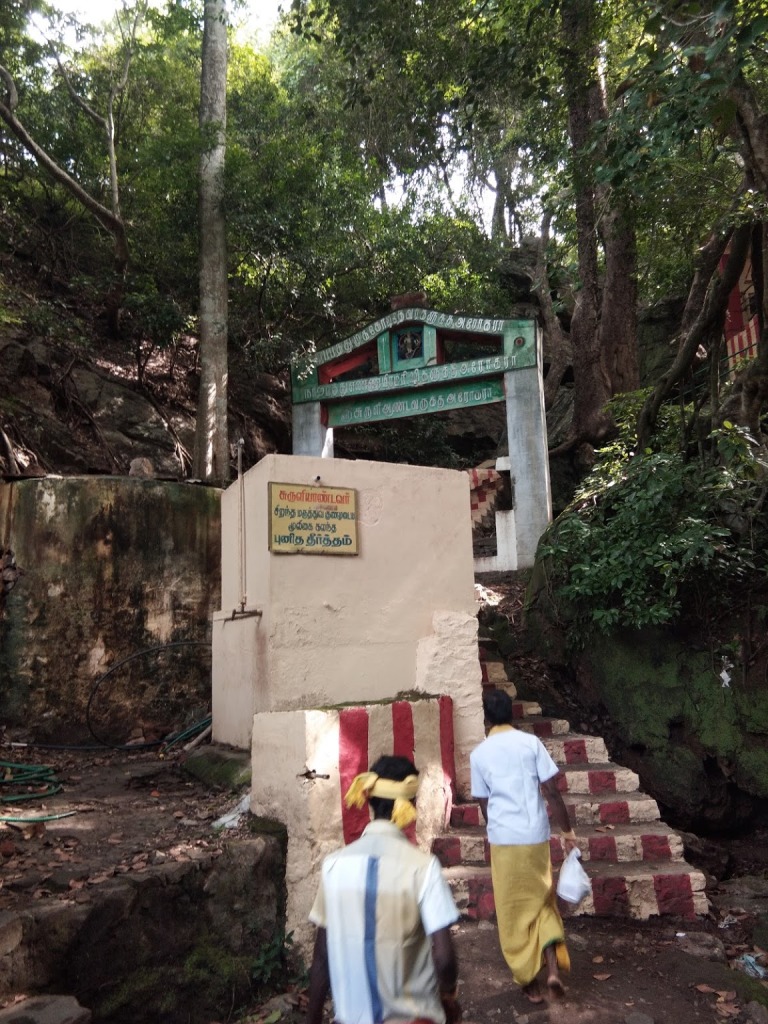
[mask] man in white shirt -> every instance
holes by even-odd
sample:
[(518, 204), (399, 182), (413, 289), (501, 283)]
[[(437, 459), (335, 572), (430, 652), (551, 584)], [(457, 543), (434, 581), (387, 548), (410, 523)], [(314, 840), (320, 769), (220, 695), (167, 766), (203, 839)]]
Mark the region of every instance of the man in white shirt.
[(327, 856), (322, 863), (320, 886), (309, 919), (318, 927), (311, 970), (307, 1024), (321, 1024), (324, 1004), (330, 989), (334, 1005), (334, 1019), (342, 1024), (404, 1024), (408, 1022), (454, 1024), (461, 1018), (456, 993), (458, 970), (450, 926), (460, 917), (437, 859), (414, 846), (400, 830), (415, 820), (415, 800), (419, 773), (407, 758), (387, 756), (379, 758), (368, 773), (356, 777), (346, 797), (348, 805), (368, 802), (375, 817), (358, 840)]
[(494, 689), (483, 694), (487, 738), (470, 754), (471, 790), (485, 817), (490, 848), (493, 889), (501, 949), (514, 977), (532, 1003), (545, 1000), (536, 976), (546, 964), (548, 994), (555, 999), (565, 995), (559, 972), (570, 968), (562, 921), (556, 905), (549, 846), (550, 828), (545, 798), (565, 840), (566, 850), (577, 844), (568, 813), (556, 783), (559, 769), (538, 737), (512, 727), (513, 705), (506, 691)]

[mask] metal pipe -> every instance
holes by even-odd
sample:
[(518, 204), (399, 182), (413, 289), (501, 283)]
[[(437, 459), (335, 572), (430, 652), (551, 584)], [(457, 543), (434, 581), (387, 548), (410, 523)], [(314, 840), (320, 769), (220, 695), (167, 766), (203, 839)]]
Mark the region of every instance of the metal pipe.
[(244, 481), (242, 469), (242, 460), (244, 440), (241, 436), (238, 441), (237, 466), (239, 485), (239, 514), (238, 519), (239, 547), (239, 572), (240, 594), (240, 605), (241, 613), (244, 612), (247, 602), (246, 577), (246, 549)]

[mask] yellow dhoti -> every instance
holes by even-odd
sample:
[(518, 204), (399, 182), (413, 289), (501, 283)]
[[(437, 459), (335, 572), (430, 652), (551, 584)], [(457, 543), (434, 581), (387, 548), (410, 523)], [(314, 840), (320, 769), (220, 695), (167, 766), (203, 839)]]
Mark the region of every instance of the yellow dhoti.
[(570, 970), (570, 961), (565, 942), (563, 923), (556, 905), (551, 866), (549, 842), (530, 845), (490, 845), (492, 880), (500, 943), (503, 954), (516, 982), (523, 987), (534, 980), (544, 963), (544, 951), (547, 946), (555, 944), (559, 969), (566, 971)]

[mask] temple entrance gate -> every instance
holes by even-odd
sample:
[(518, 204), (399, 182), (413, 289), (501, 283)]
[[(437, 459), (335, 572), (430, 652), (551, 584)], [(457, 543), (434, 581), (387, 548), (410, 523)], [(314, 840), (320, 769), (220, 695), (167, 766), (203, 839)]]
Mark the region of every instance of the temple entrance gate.
[(510, 471), (514, 508), (506, 525), (510, 562), (500, 568), (532, 567), (539, 538), (552, 518), (544, 404), (540, 332), (534, 320), (514, 320), (451, 315), (418, 307), (398, 309), (292, 368), (293, 452), (300, 455), (334, 457), (333, 428), (360, 425), (505, 401), (509, 456), (497, 468)]

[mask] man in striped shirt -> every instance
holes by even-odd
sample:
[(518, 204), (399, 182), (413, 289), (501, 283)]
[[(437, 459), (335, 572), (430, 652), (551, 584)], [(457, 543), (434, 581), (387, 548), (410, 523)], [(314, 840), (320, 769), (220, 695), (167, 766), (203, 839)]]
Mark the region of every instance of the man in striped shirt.
[(455, 1024), (461, 1018), (456, 996), (458, 968), (450, 927), (460, 917), (437, 859), (414, 846), (401, 831), (415, 819), (415, 800), (419, 772), (406, 757), (383, 756), (368, 771), (355, 779), (346, 796), (347, 803), (362, 806), (366, 799), (375, 817), (358, 840), (327, 856), (322, 864), (320, 886), (309, 918), (317, 927), (310, 982), (307, 1024), (321, 1024), (324, 1004), (330, 989), (334, 1006), (334, 1019), (342, 1024), (405, 1024), (410, 1023)]

